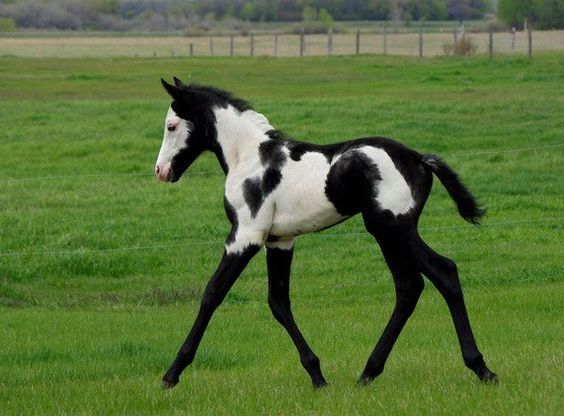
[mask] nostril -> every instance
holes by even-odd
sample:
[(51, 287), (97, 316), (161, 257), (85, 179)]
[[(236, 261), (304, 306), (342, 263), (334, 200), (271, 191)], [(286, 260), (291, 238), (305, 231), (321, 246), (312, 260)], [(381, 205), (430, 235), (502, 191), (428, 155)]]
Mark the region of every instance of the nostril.
[(159, 175), (160, 171), (159, 165), (158, 167), (157, 165), (155, 170), (157, 175)]

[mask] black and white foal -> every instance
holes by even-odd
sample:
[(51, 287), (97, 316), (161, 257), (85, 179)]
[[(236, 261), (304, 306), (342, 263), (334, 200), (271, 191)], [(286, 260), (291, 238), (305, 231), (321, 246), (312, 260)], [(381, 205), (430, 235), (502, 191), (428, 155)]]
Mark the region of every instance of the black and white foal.
[(297, 327), (290, 308), (289, 281), (294, 242), (297, 236), (329, 227), (360, 213), (367, 229), (376, 239), (394, 278), (396, 293), (396, 305), (390, 320), (368, 360), (359, 382), (368, 383), (380, 374), (400, 332), (413, 311), (424, 287), (423, 274), (435, 285), (445, 299), (452, 315), (465, 363), (483, 381), (496, 381), (496, 375), (489, 370), (476, 344), (467, 314), (455, 263), (433, 251), (420, 237), (417, 230), (418, 219), (431, 189), (433, 173), (437, 176), (455, 202), (461, 217), (475, 224), (484, 213), (453, 170), (435, 155), (423, 155), (387, 138), (366, 138), (330, 145), (317, 145), (291, 140), (272, 127), (264, 116), (254, 111), (246, 102), (218, 89), (194, 85), (186, 86), (175, 77), (175, 86), (161, 81), (173, 100), (166, 116), (164, 138), (156, 165), (156, 174), (161, 181), (175, 182), (204, 150), (214, 152), (226, 176), (224, 202), (226, 214), (233, 227), (227, 237), (223, 258), (206, 288), (196, 320), (172, 365), (163, 378), (163, 387), (169, 388), (177, 384), (182, 371), (191, 363), (211, 317), (247, 264), (264, 244), (266, 248), (268, 276), (268, 301), (274, 316), (286, 329), (298, 350), (301, 362), (309, 374), (315, 387), (327, 385), (319, 361)]

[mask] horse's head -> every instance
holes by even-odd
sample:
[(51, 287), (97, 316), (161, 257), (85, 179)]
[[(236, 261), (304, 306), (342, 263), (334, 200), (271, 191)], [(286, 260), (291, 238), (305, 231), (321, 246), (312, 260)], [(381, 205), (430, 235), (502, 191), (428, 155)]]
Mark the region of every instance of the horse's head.
[(173, 78), (176, 85), (172, 85), (161, 79), (162, 85), (173, 99), (166, 116), (164, 130), (164, 137), (156, 163), (155, 172), (159, 180), (167, 182), (176, 182), (186, 170), (204, 150), (212, 150), (214, 139), (213, 112), (208, 99), (203, 95), (185, 85), (177, 77)]

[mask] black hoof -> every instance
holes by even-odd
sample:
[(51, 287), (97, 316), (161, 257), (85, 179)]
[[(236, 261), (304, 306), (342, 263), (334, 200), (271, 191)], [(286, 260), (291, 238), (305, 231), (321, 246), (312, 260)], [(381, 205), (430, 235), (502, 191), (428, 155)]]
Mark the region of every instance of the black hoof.
[(488, 370), (487, 372), (480, 377), (480, 380), (485, 384), (498, 384), (499, 382), (499, 380), (496, 374)]
[(174, 387), (178, 384), (178, 381), (166, 380), (163, 379), (161, 383), (161, 388), (164, 389), (170, 389)]
[(371, 384), (374, 379), (375, 378), (364, 376), (362, 376), (358, 379), (357, 384), (357, 385), (362, 386), (367, 386)]
[(320, 389), (328, 387), (329, 385), (325, 380), (321, 380), (323, 381), (313, 382), (313, 388), (317, 390)]

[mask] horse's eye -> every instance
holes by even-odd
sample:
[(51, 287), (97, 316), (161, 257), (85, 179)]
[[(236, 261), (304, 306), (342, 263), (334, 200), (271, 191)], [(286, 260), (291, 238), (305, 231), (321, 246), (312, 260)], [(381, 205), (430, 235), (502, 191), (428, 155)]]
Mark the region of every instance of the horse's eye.
[(176, 130), (176, 125), (169, 125), (168, 128), (167, 128), (169, 132), (172, 132)]

